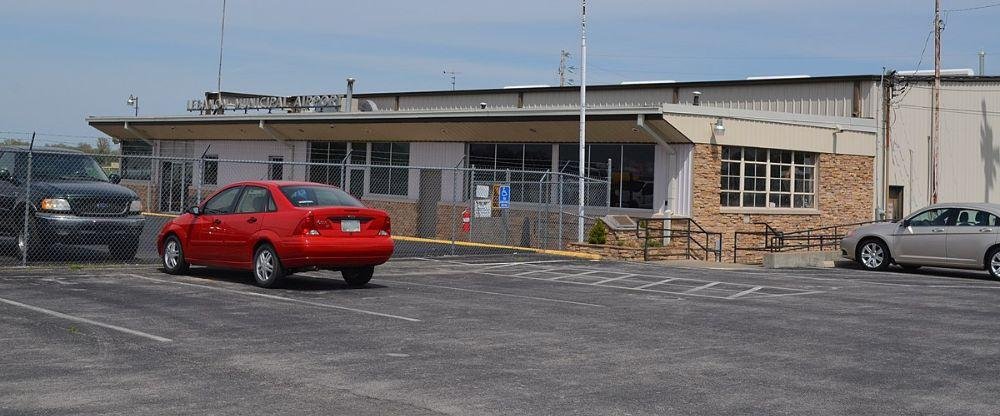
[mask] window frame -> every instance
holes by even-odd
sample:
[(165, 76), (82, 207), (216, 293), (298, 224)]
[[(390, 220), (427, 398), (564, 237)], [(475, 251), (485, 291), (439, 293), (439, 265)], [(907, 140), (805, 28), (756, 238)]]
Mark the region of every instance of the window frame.
[[(121, 150), (120, 163), (120, 173), (122, 180), (147, 181), (153, 180), (153, 157), (155, 150), (153, 145), (142, 140), (138, 140), (126, 139), (121, 142), (120, 146)], [(144, 165), (149, 165), (143, 167), (145, 173), (138, 175), (129, 174), (129, 165), (140, 161)], [(148, 152), (144, 151), (138, 152), (129, 148), (137, 144), (141, 147), (148, 146)], [(129, 156), (141, 156), (137, 158), (132, 158)]]
[[(393, 197), (408, 197), (410, 193), (409, 181), (410, 177), (410, 169), (408, 169), (411, 153), (411, 142), (372, 142), (366, 148), (368, 166), (368, 183), (366, 195)], [(374, 183), (381, 179), (383, 172), (387, 175), (388, 181), (387, 188), (375, 190)], [(376, 156), (376, 146), (388, 145), (388, 156), (384, 158)], [(398, 175), (402, 178), (397, 182), (402, 184), (402, 188), (393, 189), (393, 182)], [(405, 152), (397, 151), (397, 147), (405, 148)]]
[[(268, 157), (268, 180), (284, 180), (284, 155), (272, 155)], [(278, 172), (278, 175), (274, 174)]]
[[(201, 175), (202, 185), (218, 185), (219, 162), (218, 161), (220, 155), (214, 154), (212, 155), (205, 155), (203, 158), (203, 162)], [(210, 170), (213, 172), (213, 177), (211, 182), (208, 182), (206, 172), (210, 172), (209, 166), (211, 165), (214, 167)]]
[[(737, 212), (764, 211), (788, 213), (804, 212), (813, 213), (819, 210), (819, 153), (784, 149), (776, 149), (747, 146), (735, 146), (723, 145), (719, 157), (719, 204), (722, 212)], [(747, 205), (747, 195), (759, 196), (763, 198), (763, 206)], [(788, 191), (772, 190), (773, 181), (788, 181)], [(747, 181), (763, 181), (764, 189), (747, 189)], [(796, 206), (797, 197), (810, 197), (812, 206)], [(780, 202), (770, 206), (776, 197), (788, 196), (789, 206), (780, 206)], [(789, 162), (777, 159), (773, 156), (776, 152), (789, 152)], [(736, 179), (739, 188), (730, 189), (723, 186), (725, 181)], [(799, 179), (797, 174), (800, 169), (811, 172), (809, 179)], [(798, 184), (810, 184), (810, 192), (796, 191)], [(748, 166), (755, 166), (756, 176), (747, 176)], [(783, 168), (787, 168), (789, 173), (788, 177), (779, 176), (778, 172)], [(747, 150), (752, 150), (758, 157), (747, 160)], [(735, 201), (740, 205), (726, 205), (726, 201), (733, 201), (732, 195), (736, 195)], [(735, 150), (739, 153), (738, 160), (732, 157), (732, 153), (726, 154)], [(739, 166), (736, 174), (725, 168)], [(760, 159), (758, 152), (764, 152), (764, 158)], [(812, 165), (804, 162), (811, 157)], [(761, 177), (759, 170), (762, 167), (764, 171)], [(801, 163), (796, 160), (801, 153)]]

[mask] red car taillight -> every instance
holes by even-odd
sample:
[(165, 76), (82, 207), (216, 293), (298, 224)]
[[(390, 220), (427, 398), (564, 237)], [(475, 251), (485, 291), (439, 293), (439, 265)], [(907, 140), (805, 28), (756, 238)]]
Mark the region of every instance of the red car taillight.
[(330, 222), (326, 220), (316, 220), (312, 212), (310, 212), (299, 222), (295, 232), (296, 235), (313, 236), (321, 236), (320, 229), (330, 229)]
[(384, 220), (382, 229), (379, 231), (379, 235), (383, 236), (387, 236), (391, 235), (391, 221), (390, 217), (386, 216)]

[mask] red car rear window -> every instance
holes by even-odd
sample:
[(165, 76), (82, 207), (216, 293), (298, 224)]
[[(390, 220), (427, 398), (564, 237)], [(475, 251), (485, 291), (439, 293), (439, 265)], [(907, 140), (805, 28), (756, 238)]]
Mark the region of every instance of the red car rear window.
[(298, 207), (315, 207), (338, 206), (363, 207), (362, 203), (347, 193), (337, 188), (325, 186), (309, 185), (289, 185), (280, 188), (285, 197), (294, 205)]

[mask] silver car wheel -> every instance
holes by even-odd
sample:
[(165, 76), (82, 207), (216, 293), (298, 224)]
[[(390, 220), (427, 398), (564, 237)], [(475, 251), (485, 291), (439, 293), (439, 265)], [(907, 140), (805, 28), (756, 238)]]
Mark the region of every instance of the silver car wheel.
[(273, 276), (275, 267), (273, 254), (267, 250), (263, 250), (258, 254), (255, 266), (255, 274), (257, 279), (262, 282), (269, 281)]
[(868, 269), (877, 269), (885, 262), (885, 253), (880, 244), (876, 242), (868, 242), (863, 247), (861, 251), (861, 261)]
[(994, 276), (1000, 276), (1000, 250), (992, 256), (990, 264), (990, 269)]
[(164, 251), (164, 257), (163, 259), (165, 267), (172, 270), (176, 268), (179, 262), (180, 252), (178, 244), (174, 239), (168, 242), (166, 247)]

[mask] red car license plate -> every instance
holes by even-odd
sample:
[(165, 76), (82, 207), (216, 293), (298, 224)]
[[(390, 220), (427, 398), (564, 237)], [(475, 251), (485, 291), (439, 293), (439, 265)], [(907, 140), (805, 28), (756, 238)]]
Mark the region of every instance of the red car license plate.
[(360, 232), (360, 220), (341, 220), (341, 228), (343, 232)]

